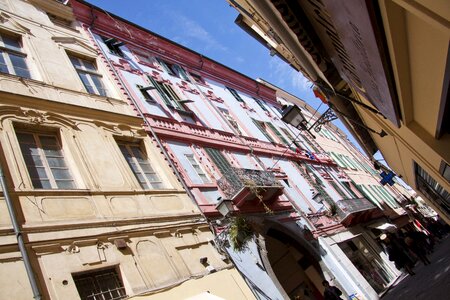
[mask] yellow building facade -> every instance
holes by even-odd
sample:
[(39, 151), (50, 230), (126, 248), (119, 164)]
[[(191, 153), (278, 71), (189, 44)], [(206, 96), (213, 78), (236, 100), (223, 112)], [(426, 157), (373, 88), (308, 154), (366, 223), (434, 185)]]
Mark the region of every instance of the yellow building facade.
[[(142, 127), (142, 122), (124, 94), (115, 87), (115, 78), (74, 19), (69, 5), (56, 1), (15, 1), (1, 0), (0, 6), (0, 161), (5, 177), (6, 186), (0, 199), (0, 293), (3, 299), (84, 299), (90, 295), (120, 299), (127, 296), (139, 299), (183, 299), (206, 293), (228, 299), (254, 299), (253, 295), (243, 279), (229, 261), (213, 247), (214, 237), (205, 219), (183, 188), (157, 144)], [(26, 257), (21, 256), (17, 235), (23, 238)], [(19, 228), (15, 231), (8, 213), (8, 205)], [(31, 273), (27, 276), (24, 260), (30, 261)], [(29, 285), (34, 278), (37, 288), (34, 292)], [(6, 193), (11, 201), (10, 206), (6, 200)]]
[(313, 82), (327, 96), (334, 110), (368, 154), (372, 156), (379, 150), (392, 170), (419, 193), (427, 202), (446, 222), (450, 223), (450, 150), (449, 99), (450, 65), (449, 61), (450, 21), (450, 6), (448, 1), (413, 1), (393, 0), (365, 1), (355, 0), (342, 2), (325, 0), (301, 1), (233, 1), (227, 1), (240, 12), (236, 23), (270, 49), (271, 55), (278, 55)]

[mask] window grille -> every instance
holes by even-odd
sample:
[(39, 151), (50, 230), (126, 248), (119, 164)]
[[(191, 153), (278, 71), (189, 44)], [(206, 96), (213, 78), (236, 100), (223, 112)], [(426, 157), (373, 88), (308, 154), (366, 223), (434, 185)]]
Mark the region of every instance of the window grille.
[(79, 294), (81, 299), (82, 300), (114, 300), (123, 299), (127, 297), (123, 283), (120, 277), (115, 269), (104, 269), (104, 270), (72, 275)]

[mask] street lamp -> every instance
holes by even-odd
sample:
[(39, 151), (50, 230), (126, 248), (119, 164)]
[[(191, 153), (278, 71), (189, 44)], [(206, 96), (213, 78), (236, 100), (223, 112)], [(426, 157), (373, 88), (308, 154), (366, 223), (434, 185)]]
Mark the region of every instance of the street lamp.
[(307, 122), (299, 107), (297, 105), (293, 105), (289, 107), (286, 107), (283, 111), (283, 113), (282, 120), (286, 123), (290, 124), (295, 127), (299, 129), (307, 130)]
[(222, 197), (219, 197), (218, 199), (219, 201), (217, 205), (216, 204), (216, 208), (220, 213), (223, 217), (227, 217), (232, 211), (234, 211), (233, 207), (233, 203), (232, 200), (228, 199), (222, 199)]

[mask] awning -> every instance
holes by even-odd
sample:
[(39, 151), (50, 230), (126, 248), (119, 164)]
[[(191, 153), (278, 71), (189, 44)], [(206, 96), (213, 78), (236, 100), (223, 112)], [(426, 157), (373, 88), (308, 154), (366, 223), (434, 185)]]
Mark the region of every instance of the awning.
[(397, 228), (397, 226), (393, 224), (384, 221), (380, 221), (368, 225), (368, 227), (373, 228), (384, 231), (390, 232), (394, 232)]

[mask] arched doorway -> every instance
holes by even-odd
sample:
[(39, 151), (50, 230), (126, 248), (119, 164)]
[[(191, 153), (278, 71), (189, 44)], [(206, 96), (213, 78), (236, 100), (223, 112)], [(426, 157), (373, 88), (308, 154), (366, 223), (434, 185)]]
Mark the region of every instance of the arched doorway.
[(278, 229), (270, 228), (264, 236), (265, 244), (265, 248), (267, 252), (267, 258), (274, 275), (290, 299), (319, 300), (323, 299), (322, 295), (323, 291), (322, 283), (323, 275), (317, 259), (297, 241), (288, 234)]

